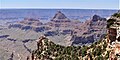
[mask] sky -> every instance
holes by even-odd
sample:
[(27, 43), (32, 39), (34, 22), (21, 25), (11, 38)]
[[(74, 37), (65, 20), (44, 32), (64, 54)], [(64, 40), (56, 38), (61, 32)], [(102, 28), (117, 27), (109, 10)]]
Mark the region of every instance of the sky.
[(20, 8), (18, 9), (25, 8), (41, 8), (46, 9), (44, 8), (49, 9), (47, 8), (54, 9), (52, 8), (58, 9), (62, 8), (67, 9), (119, 9), (120, 7), (120, 3), (119, 5), (120, 1), (118, 0), (0, 0), (0, 9), (2, 8), (5, 9), (9, 8), (7, 9), (12, 8)]

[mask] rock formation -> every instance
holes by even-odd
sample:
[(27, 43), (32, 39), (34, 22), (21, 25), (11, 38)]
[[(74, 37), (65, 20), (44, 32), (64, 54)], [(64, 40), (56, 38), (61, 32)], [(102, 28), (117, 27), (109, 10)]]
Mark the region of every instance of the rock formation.
[[(49, 26), (58, 27), (64, 27), (68, 26), (68, 23), (72, 22), (60, 11), (59, 10), (51, 20), (51, 25)], [(67, 24), (67, 25), (66, 26), (66, 24)]]
[(43, 24), (43, 23), (36, 19), (30, 18), (25, 18), (23, 21), (17, 22), (24, 25), (25, 24), (26, 25), (39, 26)]
[(106, 23), (107, 25), (106, 20), (105, 18), (101, 18), (100, 16), (96, 15), (94, 15), (92, 19), (88, 21), (87, 21), (82, 25), (80, 26), (80, 30), (79, 34), (76, 35), (79, 35), (75, 37), (77, 38), (73, 41), (73, 45), (75, 43), (93, 43), (95, 41), (100, 40), (100, 38), (104, 37), (104, 36), (106, 33), (107, 29), (106, 28)]
[[(15, 24), (9, 25), (9, 28), (18, 28), (22, 30), (31, 30), (37, 32), (44, 32), (44, 35), (50, 38), (51, 38), (51, 36), (53, 37), (52, 40), (53, 38), (63, 40), (68, 38), (66, 37), (69, 36), (73, 37), (70, 39), (71, 38), (67, 39), (70, 40), (69, 42), (73, 41), (71, 42), (74, 42), (71, 44), (79, 44), (79, 43), (83, 44), (88, 43), (92, 43), (97, 40), (98, 40), (102, 37), (103, 37), (106, 32), (106, 19), (101, 17), (97, 15), (95, 15), (91, 18), (93, 19), (88, 20), (83, 23), (77, 20), (71, 20), (67, 18), (67, 16), (60, 11), (58, 11), (49, 22), (44, 24), (39, 21), (40, 20), (30, 18), (26, 18), (22, 21), (19, 22)], [(61, 38), (58, 37), (62, 36), (61, 37)]]
[(18, 22), (14, 24), (10, 24), (9, 27), (10, 28), (18, 28), (22, 30), (26, 30), (24, 31), (28, 30), (32, 30), (36, 32), (42, 32), (42, 31), (51, 29), (51, 28), (43, 25), (43, 23), (36, 19), (30, 18), (26, 18), (22, 21)]

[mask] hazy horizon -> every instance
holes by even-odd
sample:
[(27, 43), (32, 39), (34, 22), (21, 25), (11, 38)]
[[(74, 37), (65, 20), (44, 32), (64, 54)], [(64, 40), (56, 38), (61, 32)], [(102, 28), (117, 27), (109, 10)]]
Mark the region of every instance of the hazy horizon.
[(67, 9), (65, 10), (120, 10), (118, 9), (95, 9), (93, 8), (89, 9), (91, 8), (86, 9), (88, 8), (84, 9), (80, 8), (81, 9), (75, 8), (0, 8), (1, 9), (14, 9), (23, 10), (21, 9), (25, 10), (23, 9), (28, 10), (32, 10), (30, 9), (35, 10), (41, 10), (48, 9), (53, 10), (51, 9), (55, 10), (53, 9), (58, 10), (60, 9), (61, 10)]
[(30, 9), (109, 9), (118, 10), (120, 7), (119, 5), (120, 1), (118, 0), (91, 0), (93, 1), (89, 0), (73, 0), (75, 1), (71, 0), (18, 0), (20, 1), (16, 0), (1, 0), (1, 2), (0, 7), (1, 5), (0, 9), (27, 9), (25, 8)]

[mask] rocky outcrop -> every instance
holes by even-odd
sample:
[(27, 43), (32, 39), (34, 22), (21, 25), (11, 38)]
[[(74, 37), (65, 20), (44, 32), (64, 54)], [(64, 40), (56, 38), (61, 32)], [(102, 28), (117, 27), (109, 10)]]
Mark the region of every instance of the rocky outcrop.
[(118, 10), (118, 12), (114, 14), (110, 17), (111, 18), (107, 20), (107, 27), (108, 31), (107, 38), (108, 43), (111, 50), (109, 54), (110, 55), (109, 58), (110, 60), (114, 59), (112, 60), (120, 60), (119, 55), (120, 57), (120, 13)]

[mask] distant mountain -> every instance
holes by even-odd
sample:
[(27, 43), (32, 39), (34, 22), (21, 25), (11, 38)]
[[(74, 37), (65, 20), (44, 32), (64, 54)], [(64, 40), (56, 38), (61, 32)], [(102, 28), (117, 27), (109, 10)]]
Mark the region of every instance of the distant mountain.
[[(60, 11), (58, 11), (48, 24), (48, 25), (52, 26), (53, 27), (62, 27), (68, 25), (69, 25), (70, 21), (71, 23), (70, 19), (69, 19)], [(50, 23), (51, 24), (49, 24), (49, 23)]]
[(78, 19), (84, 21), (90, 17), (95, 14), (100, 15), (102, 17), (108, 17), (114, 13), (118, 11), (116, 10), (108, 10), (94, 9), (0, 9), (0, 20), (8, 19), (11, 20), (15, 19), (18, 20), (16, 19), (27, 18), (25, 17), (30, 18), (38, 18), (42, 20), (50, 20), (52, 16), (56, 13), (56, 11), (60, 10), (61, 11), (64, 13), (65, 13), (66, 16), (70, 19)]
[(57, 20), (60, 19), (67, 19), (67, 17), (60, 11), (58, 11), (55, 15), (52, 20), (56, 20), (57, 18)]

